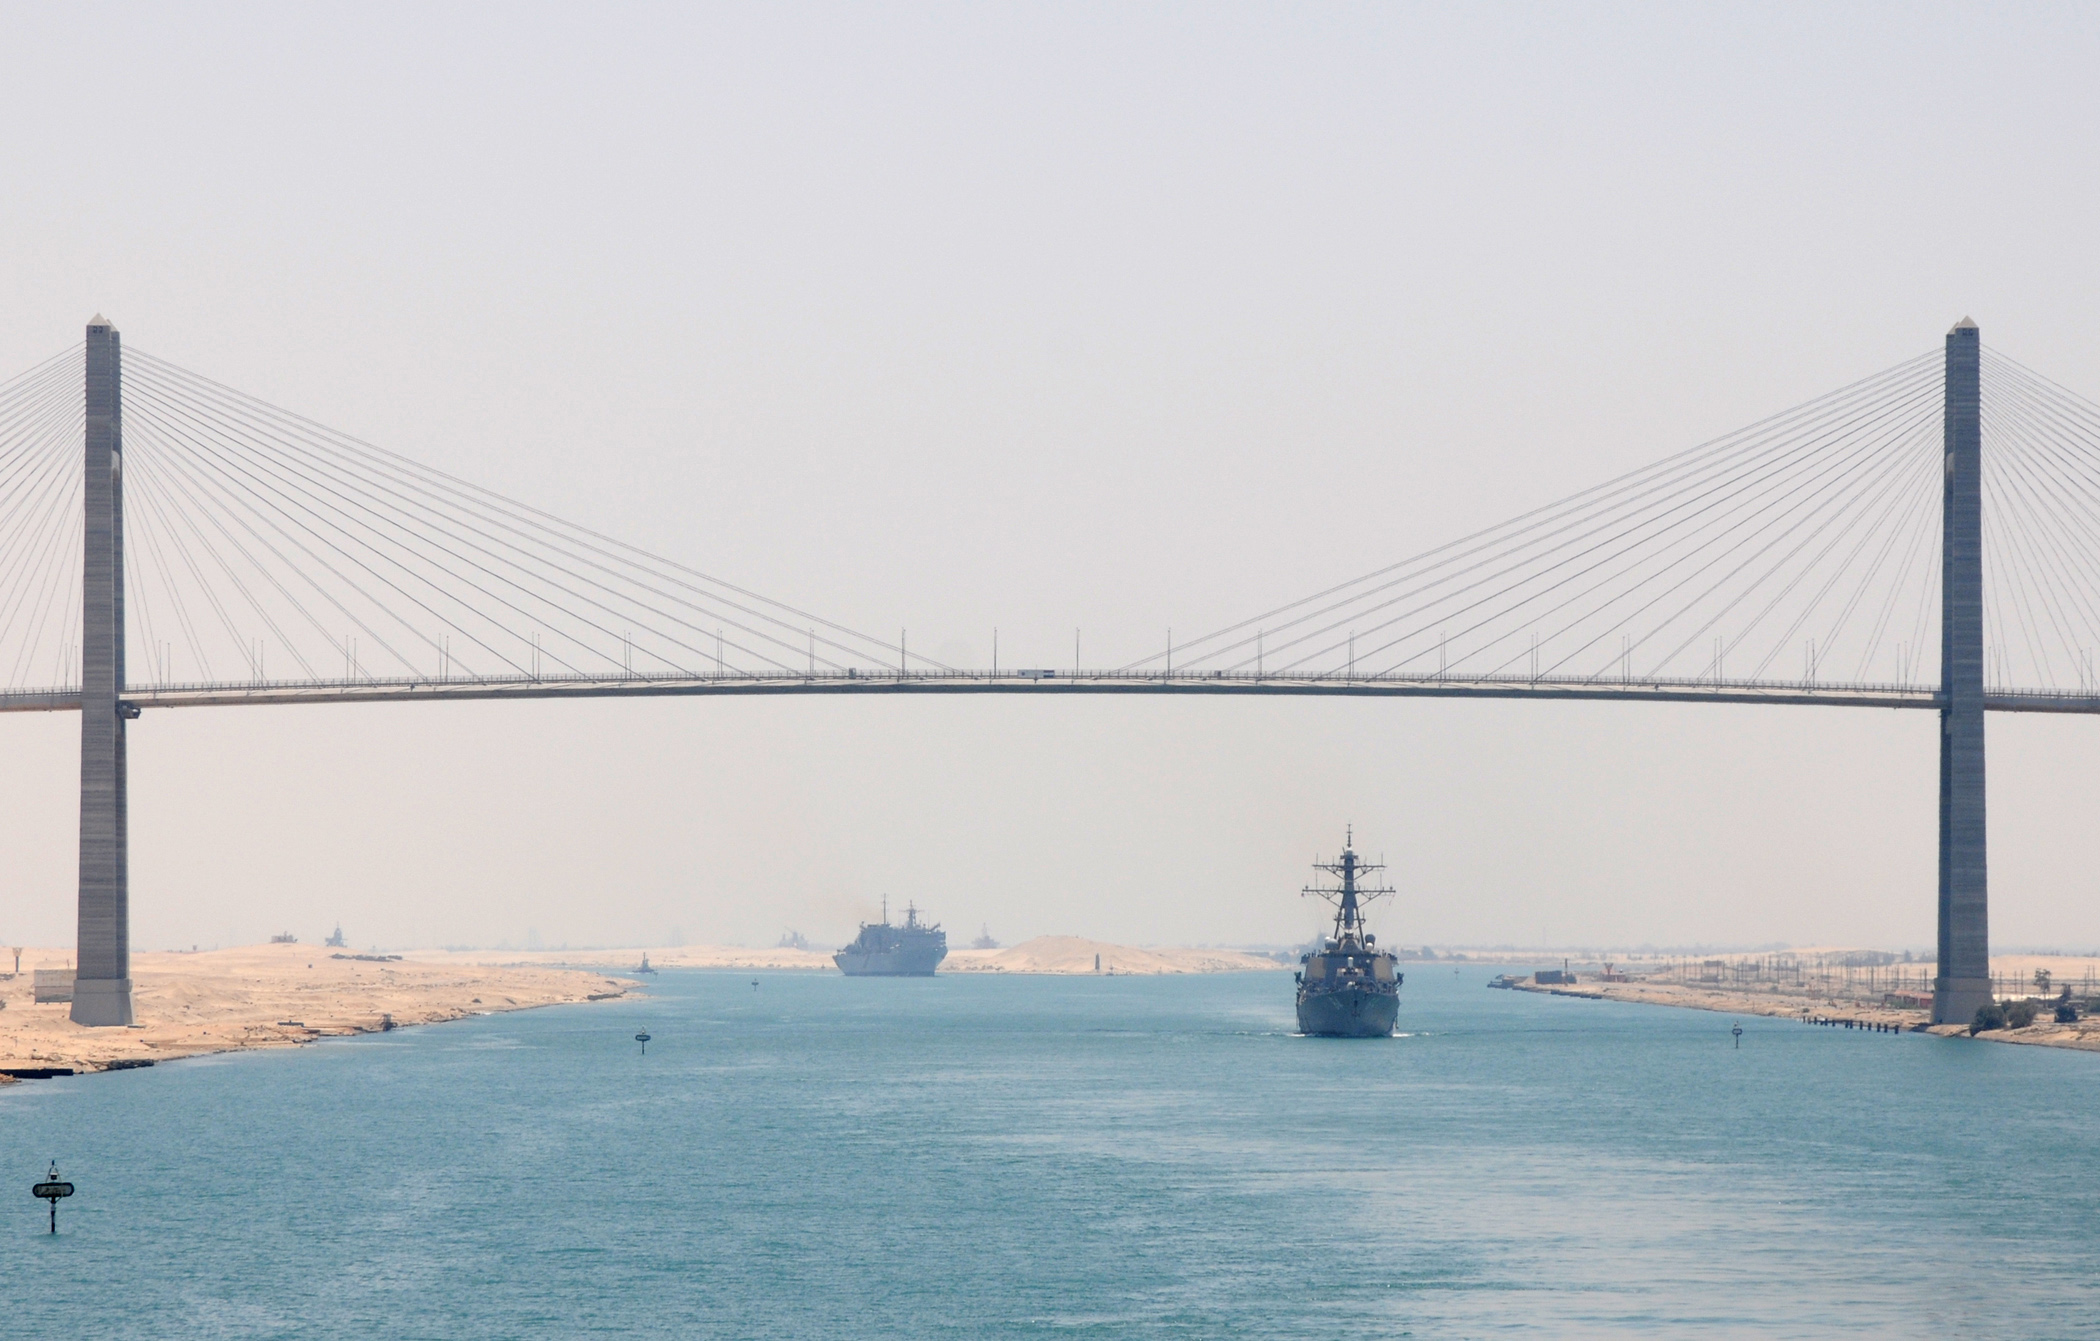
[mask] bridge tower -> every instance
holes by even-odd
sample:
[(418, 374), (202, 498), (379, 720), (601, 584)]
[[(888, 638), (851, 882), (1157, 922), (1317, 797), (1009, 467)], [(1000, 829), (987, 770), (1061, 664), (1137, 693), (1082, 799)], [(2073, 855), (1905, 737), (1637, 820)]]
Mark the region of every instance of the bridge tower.
[(1942, 706), (1940, 728), (1938, 959), (1933, 1011), (1934, 1023), (1968, 1024), (1979, 1007), (1994, 1001), (1990, 978), (1987, 903), (1983, 589), (1981, 506), (1980, 332), (1974, 322), (1964, 317), (1945, 337), (1942, 611)]
[(125, 682), (124, 654), (121, 352), (118, 332), (99, 315), (86, 327), (83, 624), (81, 651), (81, 782), (77, 962), (71, 1020), (89, 1026), (121, 1026), (133, 1023), (132, 985), (129, 974), (126, 717), (136, 713), (120, 700)]

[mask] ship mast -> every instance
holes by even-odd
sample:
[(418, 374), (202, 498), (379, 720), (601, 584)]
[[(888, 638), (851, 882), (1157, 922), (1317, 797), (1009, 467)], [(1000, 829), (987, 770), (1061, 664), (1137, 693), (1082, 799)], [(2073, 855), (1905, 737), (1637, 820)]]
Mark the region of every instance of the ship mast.
[(1363, 905), (1373, 899), (1392, 895), (1395, 891), (1388, 885), (1362, 883), (1359, 878), (1385, 869), (1384, 863), (1364, 863), (1353, 850), (1353, 825), (1347, 832), (1344, 851), (1337, 861), (1329, 863), (1315, 861), (1314, 868), (1336, 877), (1340, 884), (1331, 886), (1313, 885), (1305, 887), (1300, 893), (1328, 899), (1336, 905), (1335, 940), (1345, 946), (1352, 942), (1362, 943), (1364, 935)]

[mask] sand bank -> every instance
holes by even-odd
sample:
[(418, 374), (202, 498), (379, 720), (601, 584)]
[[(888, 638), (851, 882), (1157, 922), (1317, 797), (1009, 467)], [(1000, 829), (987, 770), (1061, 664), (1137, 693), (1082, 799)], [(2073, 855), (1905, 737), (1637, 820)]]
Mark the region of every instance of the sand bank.
[(1104, 974), (1151, 975), (1281, 970), (1284, 966), (1274, 960), (1238, 951), (1188, 947), (1136, 948), (1070, 936), (1043, 936), (997, 950), (953, 949), (940, 968), (942, 973), (987, 973), (1093, 975), (1097, 970)]
[[(1278, 961), (1238, 951), (1188, 947), (1138, 948), (1078, 937), (1045, 936), (996, 950), (951, 949), (938, 973), (973, 973), (1093, 975), (1098, 955), (1101, 973), (1152, 975), (1282, 969)], [(645, 952), (651, 967), (750, 970), (796, 969), (838, 972), (830, 953), (789, 948), (755, 949), (707, 945), (625, 948), (584, 951), (470, 951), (409, 954), (410, 961), (497, 966), (587, 966), (626, 973), (638, 966)]]
[(696, 944), (683, 946), (619, 947), (591, 949), (422, 951), (408, 952), (405, 958), (416, 963), (499, 968), (562, 968), (631, 975), (646, 954), (650, 967), (749, 970), (812, 970), (837, 971), (829, 953), (789, 948), (752, 949), (743, 947)]
[(0, 983), (0, 1070), (70, 1068), (76, 1072), (231, 1050), (298, 1045), (325, 1036), (377, 1031), (387, 1027), (433, 1023), (478, 1014), (613, 997), (635, 987), (604, 974), (535, 966), (505, 967), (405, 960), (378, 962), (333, 958), (342, 952), (316, 946), (275, 944), (196, 953), (136, 953), (132, 961), (137, 1027), (89, 1029), (70, 1022), (67, 1004), (33, 1004), (32, 969), (71, 966), (71, 953), (63, 950), (26, 950), (20, 975)]
[[(1926, 1031), (1939, 1036), (1969, 1036), (1966, 1025), (1930, 1026), (1928, 1009), (1890, 1004), (1879, 995), (1796, 989), (1784, 983), (1744, 988), (1656, 981), (1634, 974), (1628, 982), (1606, 983), (1579, 973), (1575, 986), (1527, 986), (1523, 989), (1560, 995), (1799, 1020), (1820, 1017)], [(2100, 1051), (2100, 1017), (2065, 1024), (2054, 1024), (2048, 1004), (2038, 1001), (2039, 1018), (2025, 1029), (1990, 1030), (1976, 1037), (1994, 1042)], [(2078, 984), (2100, 972), (2100, 960), (2073, 956), (2013, 955), (1992, 958), (1992, 975), (2013, 981), (2032, 982), (2037, 969), (2049, 972), (2053, 989), (2069, 983), (2077, 994)]]

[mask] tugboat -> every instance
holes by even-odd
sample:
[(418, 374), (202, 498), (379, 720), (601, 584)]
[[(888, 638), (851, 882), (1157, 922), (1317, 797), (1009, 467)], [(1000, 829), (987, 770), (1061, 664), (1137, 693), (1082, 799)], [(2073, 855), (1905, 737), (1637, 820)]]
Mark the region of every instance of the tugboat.
[(1397, 1022), (1398, 992), (1404, 977), (1396, 971), (1397, 956), (1376, 949), (1376, 938), (1365, 929), (1362, 906), (1367, 901), (1395, 893), (1390, 886), (1360, 884), (1360, 877), (1384, 870), (1384, 865), (1363, 863), (1353, 851), (1353, 826), (1338, 861), (1331, 863), (1314, 862), (1314, 869), (1338, 879), (1338, 885), (1309, 885), (1301, 893), (1326, 898), (1337, 906), (1333, 934), (1323, 940), (1318, 948), (1302, 957), (1295, 1005), (1301, 1034), (1334, 1037), (1384, 1037), (1392, 1035)]
[(886, 897), (880, 924), (862, 924), (857, 939), (834, 955), (835, 964), (848, 976), (932, 976), (948, 950), (945, 932), (938, 925), (920, 922), (915, 905), (907, 905), (907, 921), (901, 926), (893, 926), (888, 922)]

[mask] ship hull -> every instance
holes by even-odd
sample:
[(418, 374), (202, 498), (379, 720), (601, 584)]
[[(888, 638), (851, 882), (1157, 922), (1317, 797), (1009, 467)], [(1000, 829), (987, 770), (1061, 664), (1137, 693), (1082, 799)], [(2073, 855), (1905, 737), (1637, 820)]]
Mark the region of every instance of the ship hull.
[(869, 952), (841, 951), (834, 955), (835, 962), (845, 976), (934, 976), (938, 965), (946, 956), (946, 946), (909, 946), (890, 950)]
[(1352, 986), (1314, 993), (1301, 993), (1296, 1004), (1300, 1032), (1307, 1035), (1335, 1037), (1386, 1037), (1393, 1033), (1397, 1025), (1398, 991), (1378, 991)]

